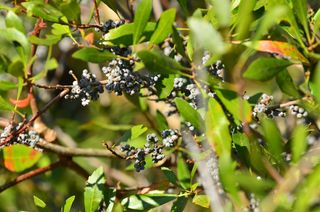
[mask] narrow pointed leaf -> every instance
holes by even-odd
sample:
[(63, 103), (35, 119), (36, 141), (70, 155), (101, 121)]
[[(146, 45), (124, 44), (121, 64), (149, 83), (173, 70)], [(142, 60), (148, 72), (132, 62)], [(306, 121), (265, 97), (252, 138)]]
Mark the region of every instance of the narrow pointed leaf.
[(152, 0), (142, 0), (138, 6), (136, 11), (135, 14), (134, 21), (134, 25), (135, 29), (133, 35), (133, 44), (137, 44), (138, 43), (145, 28), (150, 17), (151, 12), (152, 8)]

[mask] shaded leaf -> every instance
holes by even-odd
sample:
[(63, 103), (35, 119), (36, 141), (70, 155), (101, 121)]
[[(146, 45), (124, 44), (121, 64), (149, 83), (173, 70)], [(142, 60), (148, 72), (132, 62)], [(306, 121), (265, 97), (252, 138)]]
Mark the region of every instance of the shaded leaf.
[(138, 43), (143, 32), (149, 20), (152, 9), (152, 0), (142, 0), (138, 6), (134, 17), (134, 25), (133, 40), (133, 44), (137, 44)]
[(103, 197), (103, 193), (105, 185), (105, 181), (104, 172), (102, 167), (96, 169), (88, 179), (87, 182), (84, 193), (84, 201), (85, 211), (88, 212), (93, 212), (97, 210), (101, 201), (102, 201)]
[(4, 110), (13, 111), (14, 109), (14, 107), (8, 102), (4, 99), (2, 98), (4, 97), (0, 96), (0, 110)]
[(158, 109), (156, 112), (156, 118), (157, 126), (160, 131), (162, 131), (169, 128), (168, 125), (166, 118)]
[(175, 174), (170, 168), (165, 167), (161, 167), (161, 169), (164, 174), (170, 183), (171, 183), (178, 186), (179, 185), (177, 176)]
[(156, 50), (142, 50), (137, 53), (143, 62), (146, 68), (150, 71), (154, 73), (161, 74), (175, 74), (186, 75), (178, 70), (181, 70), (186, 69), (185, 67), (181, 66), (178, 62), (171, 58), (166, 56), (160, 52)]
[(185, 160), (180, 153), (179, 155), (178, 153), (177, 168), (177, 176), (179, 181), (181, 185), (184, 189), (189, 189), (190, 187), (190, 180), (191, 176), (190, 171), (186, 163), (185, 164)]
[(244, 172), (236, 172), (235, 180), (239, 183), (239, 186), (247, 190), (248, 191), (258, 193), (262, 193), (267, 191), (273, 188), (274, 185), (275, 187), (275, 183), (270, 180), (264, 179), (258, 179), (257, 176), (252, 176), (251, 174)]
[(9, 146), (4, 148), (3, 151), (4, 164), (7, 169), (14, 172), (20, 172), (31, 167), (38, 162), (42, 155), (42, 153), (37, 151), (30, 147), (26, 146), (22, 144), (14, 144), (16, 145)]
[(306, 34), (308, 38), (309, 39), (310, 39), (310, 35), (309, 28), (307, 11), (308, 9), (308, 4), (307, 0), (291, 0), (291, 1), (293, 5), (293, 10), (296, 16), (297, 16), (297, 20), (301, 23)]
[(39, 207), (44, 208), (46, 207), (46, 203), (42, 200), (36, 196), (35, 195), (33, 196), (34, 204)]
[(181, 98), (175, 98), (175, 102), (178, 110), (181, 115), (184, 119), (186, 121), (191, 123), (195, 128), (200, 129), (201, 129), (201, 125), (203, 122), (203, 120), (199, 113), (191, 106), (188, 102)]
[(165, 40), (172, 31), (172, 25), (175, 19), (176, 10), (174, 7), (163, 12), (161, 15), (156, 28), (150, 39), (150, 44), (158, 44)]
[(89, 48), (85, 47), (73, 53), (72, 57), (78, 59), (89, 62), (96, 63), (101, 63), (106, 62), (113, 59), (117, 57), (117, 56), (109, 52), (105, 51), (102, 50), (102, 51), (95, 48)]
[(298, 125), (294, 130), (293, 132), (291, 145), (292, 159), (293, 162), (297, 163), (301, 157), (304, 153), (307, 147), (307, 143), (306, 139), (307, 135), (307, 130), (306, 126), (300, 125)]
[(309, 82), (310, 90), (311, 88), (311, 93), (318, 103), (320, 103), (320, 63), (319, 61), (311, 76), (311, 78)]
[(285, 60), (281, 60), (273, 58), (259, 58), (252, 62), (246, 71), (243, 75), (245, 78), (255, 80), (264, 81), (269, 80), (272, 78), (281, 71), (285, 70), (285, 68), (293, 64), (289, 61)]
[(267, 145), (268, 149), (273, 157), (278, 161), (276, 162), (282, 162), (283, 159), (282, 158), (281, 154), (283, 151), (283, 145), (281, 135), (279, 130), (276, 124), (271, 120), (267, 118), (264, 118), (262, 121), (262, 125), (264, 133), (264, 137), (266, 140)]
[(219, 175), (224, 188), (228, 193), (230, 193), (234, 200), (239, 201), (238, 188), (238, 187), (235, 174), (236, 163), (231, 159), (230, 155), (226, 154), (223, 154), (219, 159)]
[(108, 188), (104, 193), (104, 199), (107, 209), (106, 207), (106, 212), (112, 212), (115, 205), (116, 199), (116, 189)]
[(184, 211), (186, 205), (188, 201), (188, 198), (183, 196), (179, 197), (178, 197), (176, 201), (173, 204), (171, 208), (171, 212), (180, 212)]
[(299, 92), (290, 75), (287, 70), (282, 70), (284, 71), (280, 71), (276, 76), (276, 81), (278, 85), (282, 92), (290, 96), (297, 98), (301, 97), (300, 96)]

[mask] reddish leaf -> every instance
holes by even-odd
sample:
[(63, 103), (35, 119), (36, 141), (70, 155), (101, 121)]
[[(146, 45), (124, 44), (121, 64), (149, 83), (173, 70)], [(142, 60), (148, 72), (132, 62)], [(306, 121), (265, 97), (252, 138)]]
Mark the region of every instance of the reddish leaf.
[(17, 144), (15, 145), (9, 146), (4, 148), (3, 150), (4, 166), (9, 170), (15, 172), (19, 172), (31, 167), (39, 160), (42, 155), (42, 153), (35, 150), (30, 147), (21, 144)]
[(32, 95), (28, 94), (28, 96), (24, 99), (14, 100), (16, 99), (11, 99), (11, 98), (9, 99), (11, 103), (18, 107), (19, 108), (23, 108), (27, 107), (30, 103), (30, 101), (32, 97)]
[(300, 61), (300, 62), (308, 64), (309, 62), (298, 50), (295, 46), (286, 42), (275, 41), (267, 40), (259, 40), (261, 41), (257, 41), (257, 45), (254, 48), (259, 51), (264, 52), (266, 52), (279, 55), (281, 57), (286, 57), (294, 61)]

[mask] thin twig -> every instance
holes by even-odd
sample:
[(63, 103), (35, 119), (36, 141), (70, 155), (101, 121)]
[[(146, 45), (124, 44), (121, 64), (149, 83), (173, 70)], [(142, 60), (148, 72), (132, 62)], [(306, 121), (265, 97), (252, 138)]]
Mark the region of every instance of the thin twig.
[(99, 26), (100, 24), (100, 16), (98, 6), (96, 0), (93, 0), (95, 11), (95, 21)]
[(109, 146), (107, 142), (105, 142), (103, 143), (106, 148), (114, 155), (117, 157), (121, 158), (122, 159), (127, 159), (127, 158), (122, 156), (115, 151), (114, 151), (112, 147)]
[(51, 164), (47, 166), (36, 169), (21, 175), (10, 181), (1, 186), (0, 187), (0, 193), (13, 186), (26, 180), (44, 173), (48, 171), (50, 171), (62, 166), (63, 164), (63, 162), (62, 161), (58, 161), (56, 162)]

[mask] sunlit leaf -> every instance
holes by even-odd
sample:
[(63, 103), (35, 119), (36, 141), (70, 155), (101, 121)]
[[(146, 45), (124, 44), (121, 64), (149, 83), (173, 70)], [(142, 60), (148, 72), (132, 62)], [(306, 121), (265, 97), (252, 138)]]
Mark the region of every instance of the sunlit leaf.
[(152, 9), (152, 0), (142, 0), (138, 6), (134, 17), (134, 27), (133, 40), (133, 44), (137, 44), (146, 26), (150, 16)]
[(118, 57), (110, 52), (101, 50), (95, 48), (91, 48), (85, 47), (73, 53), (72, 57), (85, 61), (95, 63), (101, 63), (106, 62), (113, 59)]
[(206, 134), (209, 143), (217, 153), (218, 155), (222, 155), (224, 154), (229, 155), (231, 150), (231, 137), (229, 131), (229, 122), (222, 108), (218, 102), (214, 99), (210, 97), (208, 104), (208, 111), (205, 117)]
[(201, 127), (203, 120), (199, 113), (186, 101), (181, 98), (176, 98), (175, 101), (177, 108), (179, 112), (184, 119), (186, 121), (191, 123), (195, 128), (200, 129), (201, 129)]
[(61, 211), (66, 212), (70, 212), (71, 210), (72, 205), (75, 199), (75, 196), (74, 195), (70, 197), (65, 201), (65, 203), (62, 208)]
[(9, 146), (4, 148), (3, 150), (4, 164), (7, 169), (14, 172), (20, 172), (31, 167), (38, 162), (42, 155), (42, 153), (33, 149), (33, 148), (26, 146), (22, 144), (14, 144), (16, 145)]
[(172, 9), (167, 10), (161, 14), (160, 18), (157, 24), (157, 26), (155, 30), (150, 39), (150, 44), (158, 44), (165, 40), (172, 31), (172, 25), (175, 19), (175, 16), (176, 12), (175, 8), (170, 8)]
[(102, 167), (96, 169), (88, 179), (87, 182), (84, 193), (84, 201), (85, 211), (88, 212), (95, 212), (98, 208), (103, 198), (103, 193), (105, 185), (105, 181), (104, 172)]
[(42, 200), (36, 196), (33, 196), (34, 204), (39, 207), (41, 208), (45, 208), (46, 207), (46, 203)]

